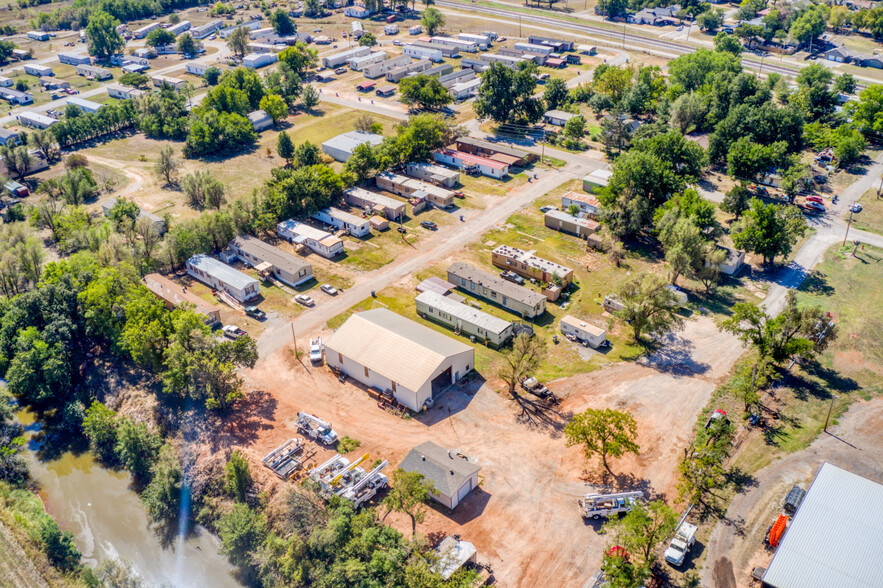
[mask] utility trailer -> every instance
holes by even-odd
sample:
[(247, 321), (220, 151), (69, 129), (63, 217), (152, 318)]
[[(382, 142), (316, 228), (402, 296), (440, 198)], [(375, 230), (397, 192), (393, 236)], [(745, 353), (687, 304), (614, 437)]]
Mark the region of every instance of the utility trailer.
[(639, 491), (601, 495), (603, 494), (588, 494), (579, 500), (579, 511), (583, 518), (591, 518), (596, 520), (602, 518), (609, 518), (614, 515), (623, 514), (631, 511), (634, 506), (639, 499), (643, 499), (643, 492)]
[(287, 479), (291, 477), (295, 471), (301, 467), (301, 463), (298, 455), (303, 449), (302, 439), (294, 438), (287, 441), (266, 455), (262, 460), (262, 464), (270, 469), (281, 479)]
[(338, 440), (338, 436), (329, 423), (313, 415), (303, 412), (298, 413), (297, 426), (302, 433), (307, 436), (326, 445), (332, 445)]

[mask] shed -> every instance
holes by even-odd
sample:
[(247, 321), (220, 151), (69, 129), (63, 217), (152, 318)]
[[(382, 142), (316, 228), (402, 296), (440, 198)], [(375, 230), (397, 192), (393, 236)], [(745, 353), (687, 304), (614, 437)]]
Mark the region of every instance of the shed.
[(470, 491), (478, 486), (478, 473), (481, 469), (477, 464), (470, 462), (468, 458), (456, 450), (447, 450), (429, 440), (412, 449), (398, 467), (409, 472), (416, 472), (422, 474), (426, 480), (432, 482), (437, 492), (431, 495), (433, 499), (452, 510), (462, 501), (466, 498)]
[(559, 110), (551, 110), (546, 112), (543, 116), (544, 121), (555, 126), (564, 126), (568, 120), (578, 115)]
[(596, 193), (598, 189), (607, 186), (612, 175), (612, 171), (608, 169), (597, 169), (586, 175), (583, 179), (583, 190), (590, 193)]
[(379, 231), (383, 231), (388, 230), (389, 226), (389, 222), (386, 218), (379, 216), (372, 216), (369, 221), (370, 228)]
[(472, 543), (456, 539), (457, 538), (447, 535), (435, 549), (438, 560), (433, 568), (444, 580), (448, 580), (454, 573), (468, 563), (475, 563), (477, 550)]
[(273, 119), (263, 110), (257, 110), (248, 114), (248, 118), (256, 132), (260, 132), (269, 128), (273, 125)]
[(470, 372), (474, 365), (474, 351), (472, 347), (386, 309), (380, 308), (352, 314), (325, 343), (326, 362), (364, 385), (384, 391), (389, 390), (397, 401), (414, 411), (422, 410), (437, 395)]
[(572, 316), (566, 315), (560, 320), (560, 330), (566, 336), (570, 336), (574, 337), (581, 342), (586, 342), (590, 347), (597, 348), (606, 340), (606, 330), (602, 328)]
[(715, 247), (726, 252), (726, 257), (720, 265), (721, 272), (727, 275), (735, 275), (740, 271), (744, 264), (745, 252), (718, 244)]
[(396, 91), (396, 86), (392, 85), (384, 85), (376, 90), (376, 95), (382, 97), (386, 97), (393, 96)]
[(321, 144), (323, 152), (340, 162), (346, 162), (352, 154), (356, 147), (362, 144), (369, 144), (372, 146), (376, 146), (382, 143), (383, 139), (381, 135), (370, 133), (363, 131), (352, 131), (335, 136)]

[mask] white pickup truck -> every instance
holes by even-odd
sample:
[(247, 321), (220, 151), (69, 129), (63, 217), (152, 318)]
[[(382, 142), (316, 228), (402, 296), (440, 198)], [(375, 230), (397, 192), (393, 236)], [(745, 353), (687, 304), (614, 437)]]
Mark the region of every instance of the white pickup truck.
[(676, 533), (669, 546), (664, 553), (664, 559), (669, 563), (675, 566), (682, 565), (687, 554), (695, 542), (695, 538), (697, 527), (685, 521), (678, 528)]

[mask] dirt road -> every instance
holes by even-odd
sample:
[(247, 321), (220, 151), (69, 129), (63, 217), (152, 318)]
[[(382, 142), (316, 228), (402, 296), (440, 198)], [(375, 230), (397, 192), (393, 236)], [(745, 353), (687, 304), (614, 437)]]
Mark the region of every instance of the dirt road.
[(757, 485), (736, 496), (730, 505), (726, 515), (731, 524), (718, 523), (707, 545), (707, 564), (703, 569), (702, 586), (718, 588), (732, 588), (748, 586), (751, 569), (756, 565), (767, 565), (772, 556), (760, 549), (764, 533), (780, 511), (782, 500), (794, 484), (800, 484), (805, 490), (823, 463), (828, 462), (875, 481), (883, 483), (883, 452), (879, 451), (883, 443), (883, 399), (878, 398), (868, 402), (857, 402), (841, 417), (839, 426), (829, 428), (830, 434), (823, 433), (808, 449), (784, 457), (756, 474)]
[[(439, 530), (462, 535), (478, 547), (480, 561), (491, 563), (501, 586), (543, 586), (553, 577), (559, 586), (580, 586), (598, 566), (606, 539), (597, 533), (598, 524), (585, 524), (577, 512), (577, 498), (593, 489), (583, 480), (586, 464), (580, 448), (566, 448), (561, 429), (572, 413), (589, 407), (618, 406), (632, 411), (638, 421), (642, 454), (638, 458), (612, 461), (613, 470), (631, 473), (617, 481), (625, 487), (639, 487), (655, 495), (671, 495), (680, 449), (689, 441), (693, 424), (712, 391), (742, 351), (733, 337), (720, 333), (708, 317), (689, 322), (684, 332), (672, 337), (665, 351), (641, 363), (627, 363), (549, 384), (564, 399), (556, 412), (546, 411), (547, 425), (535, 428), (519, 422), (520, 408), (490, 385), (475, 381), (444, 394), (435, 408), (408, 421), (380, 410), (367, 394), (351, 383), (341, 384), (324, 368), (308, 368), (295, 361), (287, 348), (279, 348), (246, 374), (248, 388), (269, 392), (261, 406), (245, 411), (250, 422), (230, 428), (230, 437), (217, 441), (225, 446), (242, 444), (255, 460), (296, 433), (292, 418), (303, 409), (328, 419), (339, 433), (362, 441), (357, 453), (369, 452), (372, 458), (388, 459), (393, 469), (413, 446), (427, 440), (462, 451), (481, 464), (481, 486), (452, 514), (433, 509), (419, 530), (422, 534)], [(410, 533), (410, 521), (389, 519), (404, 532)], [(314, 458), (317, 462), (329, 453), (323, 449)]]

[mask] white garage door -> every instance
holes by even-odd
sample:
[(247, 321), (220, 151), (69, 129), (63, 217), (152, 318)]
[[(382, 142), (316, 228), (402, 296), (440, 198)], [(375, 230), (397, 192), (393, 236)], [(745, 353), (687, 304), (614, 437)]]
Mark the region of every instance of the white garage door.
[(458, 491), (457, 501), (458, 503), (463, 500), (466, 496), (472, 489), (472, 479), (470, 478)]

